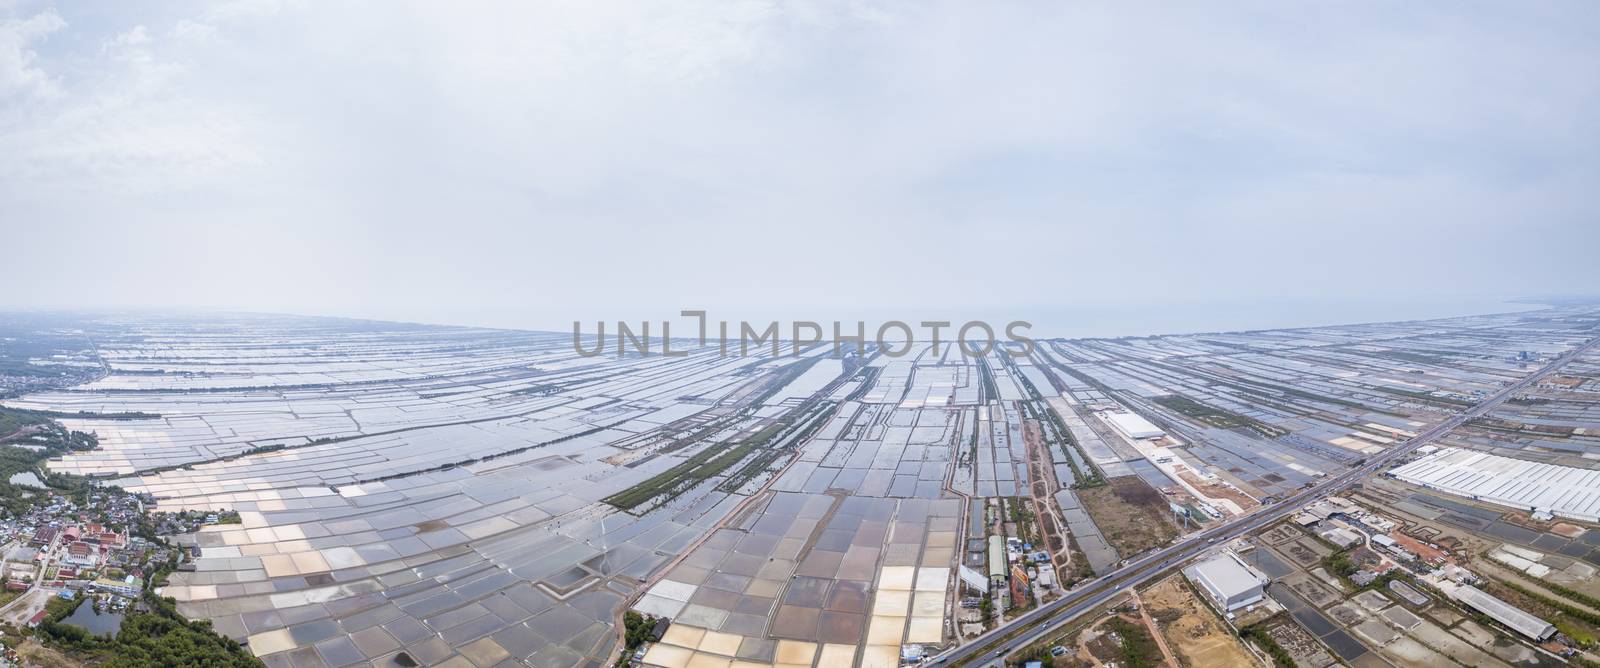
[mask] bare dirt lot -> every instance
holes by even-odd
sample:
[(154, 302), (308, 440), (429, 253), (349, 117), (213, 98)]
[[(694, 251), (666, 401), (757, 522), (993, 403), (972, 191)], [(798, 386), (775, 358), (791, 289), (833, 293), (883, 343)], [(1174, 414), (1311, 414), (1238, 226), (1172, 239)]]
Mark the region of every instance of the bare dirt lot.
[(1250, 665), (1255, 661), (1239, 644), (1234, 635), (1226, 629), (1211, 610), (1198, 600), (1178, 576), (1171, 576), (1143, 592), (1142, 597), (1148, 611), (1155, 620), (1169, 647), (1176, 651), (1184, 665), (1196, 668), (1222, 667), (1233, 668)]
[(1323, 607), (1340, 599), (1339, 595), (1315, 580), (1309, 575), (1297, 572), (1283, 579), (1284, 583), (1291, 587), (1291, 589), (1317, 607)]
[(36, 639), (29, 637), (17, 648), (18, 654), (24, 665), (37, 666), (44, 668), (70, 668), (85, 665), (83, 661), (72, 658), (56, 649), (43, 646)]
[(1185, 468), (1180, 468), (1179, 475), (1185, 481), (1192, 485), (1202, 493), (1212, 498), (1227, 499), (1231, 500), (1239, 506), (1245, 513), (1261, 505), (1257, 500), (1242, 492), (1233, 488), (1203, 479), (1199, 476)]
[(1168, 663), (1163, 658), (1149, 628), (1139, 617), (1123, 614), (1104, 617), (1080, 634), (1078, 641), (1078, 659), (1088, 661), (1095, 666), (1126, 665), (1130, 660), (1137, 665), (1154, 666), (1164, 666)]
[(1301, 538), (1285, 546), (1280, 547), (1280, 551), (1302, 567), (1310, 567), (1332, 552), (1310, 538)]
[(1285, 619), (1267, 628), (1267, 633), (1290, 654), (1297, 665), (1321, 668), (1335, 664), (1336, 660), (1323, 647), (1319, 642), (1297, 624), (1285, 618)]
[(1173, 525), (1166, 498), (1135, 475), (1108, 479), (1107, 484), (1079, 490), (1078, 495), (1086, 509), (1111, 545), (1123, 558), (1170, 543), (1178, 534), (1177, 528)]
[(53, 590), (35, 588), (22, 596), (21, 600), (16, 600), (0, 617), (0, 621), (21, 627), (38, 612), (42, 610), (54, 594)]

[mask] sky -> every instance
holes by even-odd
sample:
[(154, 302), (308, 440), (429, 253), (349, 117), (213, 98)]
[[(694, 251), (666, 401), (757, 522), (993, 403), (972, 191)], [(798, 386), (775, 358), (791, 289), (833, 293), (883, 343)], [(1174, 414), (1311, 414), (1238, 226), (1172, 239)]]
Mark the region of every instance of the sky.
[(1313, 313), (1356, 320), (1515, 297), (1600, 294), (1600, 5), (1592, 2), (1087, 3), (859, 2), (382, 2), (64, 3), (0, 0), (0, 238), (6, 239), (0, 306), (16, 308), (221, 308), (567, 330), (573, 320), (654, 320), (699, 307), (715, 318), (866, 319), (1124, 320), (1159, 313)]

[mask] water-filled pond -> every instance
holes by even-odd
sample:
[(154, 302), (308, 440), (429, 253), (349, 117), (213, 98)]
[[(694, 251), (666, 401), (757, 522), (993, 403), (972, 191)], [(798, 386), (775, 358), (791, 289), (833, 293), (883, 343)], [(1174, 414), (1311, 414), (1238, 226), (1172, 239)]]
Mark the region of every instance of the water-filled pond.
[(119, 629), (123, 618), (123, 614), (109, 611), (96, 612), (92, 602), (86, 602), (79, 605), (74, 612), (61, 622), (83, 628), (93, 635), (115, 635)]

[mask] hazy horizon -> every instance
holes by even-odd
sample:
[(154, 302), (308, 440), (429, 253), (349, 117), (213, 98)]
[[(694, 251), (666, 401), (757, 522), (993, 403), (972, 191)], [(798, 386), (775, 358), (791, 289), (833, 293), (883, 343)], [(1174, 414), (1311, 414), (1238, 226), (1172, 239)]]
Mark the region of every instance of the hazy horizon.
[[(1480, 298), (1425, 302), (1356, 301), (1337, 303), (1310, 301), (1140, 306), (1136, 308), (1067, 309), (1062, 311), (964, 312), (856, 311), (834, 318), (805, 313), (763, 312), (748, 314), (708, 311), (706, 317), (714, 331), (717, 321), (728, 321), (731, 332), (737, 332), (741, 321), (760, 329), (768, 322), (777, 321), (784, 340), (795, 321), (816, 322), (826, 330), (837, 320), (847, 335), (860, 320), (871, 332), (888, 320), (900, 320), (911, 326), (920, 341), (929, 335), (922, 321), (946, 321), (957, 327), (969, 320), (983, 320), (1001, 334), (1007, 322), (1026, 320), (1031, 326), (1020, 331), (1031, 339), (1073, 339), (1138, 337), (1288, 329), (1426, 320), (1542, 310), (1567, 303), (1600, 301), (1593, 298), (1506, 299)], [(499, 329), (571, 334), (574, 320), (540, 325), (523, 319), (530, 315), (502, 310), (476, 317), (465, 315), (453, 320), (391, 318), (359, 313), (265, 311), (211, 307), (126, 307), (116, 308), (10, 307), (0, 304), (0, 316), (8, 312), (55, 314), (109, 314), (122, 313), (194, 316), (241, 314), (295, 317), (330, 318), (436, 326)], [(608, 336), (615, 336), (616, 322), (624, 321), (634, 328), (649, 320), (654, 336), (661, 336), (660, 322), (669, 321), (675, 339), (692, 337), (698, 320), (671, 309), (653, 308), (616, 312), (577, 319), (581, 334), (594, 334), (597, 323), (604, 321)]]

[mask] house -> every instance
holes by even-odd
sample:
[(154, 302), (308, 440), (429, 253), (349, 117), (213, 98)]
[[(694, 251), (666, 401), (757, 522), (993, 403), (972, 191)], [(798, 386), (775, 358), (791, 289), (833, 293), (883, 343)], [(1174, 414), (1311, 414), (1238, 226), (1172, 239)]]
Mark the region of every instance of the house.
[(136, 597), (140, 592), (140, 587), (132, 583), (120, 580), (113, 580), (102, 578), (94, 581), (91, 586), (97, 590), (106, 591), (130, 598)]

